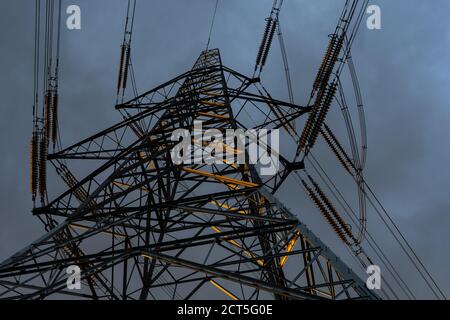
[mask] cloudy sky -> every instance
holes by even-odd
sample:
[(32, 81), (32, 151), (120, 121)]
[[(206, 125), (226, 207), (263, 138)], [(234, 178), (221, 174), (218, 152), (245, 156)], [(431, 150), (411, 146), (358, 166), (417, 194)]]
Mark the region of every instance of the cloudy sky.
[[(450, 295), (448, 269), (450, 262), (448, 232), (450, 228), (449, 172), (450, 152), (447, 139), (450, 135), (449, 85), (450, 27), (448, 20), (450, 5), (449, 0), (372, 0), (382, 9), (382, 30), (371, 31), (363, 26), (355, 43), (353, 51), (366, 108), (369, 149), (366, 178), (403, 232), (445, 292)], [(2, 44), (0, 62), (1, 118), (0, 196), (3, 204), (0, 213), (0, 261), (4, 259), (43, 233), (38, 220), (31, 216), (31, 203), (28, 188), (28, 145), (31, 132), (32, 88), (34, 0), (2, 0), (0, 4), (0, 37)], [(113, 110), (119, 49), (122, 38), (126, 0), (63, 0), (64, 7), (75, 3), (82, 8), (82, 29), (77, 31), (63, 30), (61, 54), (61, 107), (60, 124), (63, 143), (67, 145), (110, 125), (119, 120), (119, 115)], [(133, 57), (139, 91), (147, 90), (189, 69), (206, 43), (215, 0), (139, 0), (133, 46)], [(296, 103), (304, 104), (327, 43), (327, 35), (333, 31), (344, 0), (285, 0), (281, 18), (292, 76)], [(251, 74), (264, 25), (272, 4), (272, 0), (220, 0), (211, 46), (220, 48), (224, 64), (246, 74)], [(287, 100), (279, 49), (275, 46), (262, 81), (275, 97)], [(417, 276), (409, 273), (406, 262), (396, 256), (395, 246), (388, 241), (381, 242), (412, 283)], [(289, 193), (281, 197), (294, 209), (297, 205), (295, 195)], [(323, 239), (334, 241), (330, 236), (319, 234)], [(370, 225), (376, 234), (378, 226)]]

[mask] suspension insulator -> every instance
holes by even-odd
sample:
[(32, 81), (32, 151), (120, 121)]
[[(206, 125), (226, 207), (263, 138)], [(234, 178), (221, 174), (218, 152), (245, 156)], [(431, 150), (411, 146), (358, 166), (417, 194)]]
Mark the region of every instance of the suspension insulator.
[(320, 85), (323, 81), (323, 77), (326, 69), (327, 69), (330, 63), (331, 58), (336, 48), (337, 39), (337, 35), (333, 34), (330, 39), (329, 45), (328, 45), (325, 56), (324, 57), (313, 85), (313, 93), (316, 92)]
[(46, 107), (49, 106), (50, 102), (50, 91), (47, 91), (44, 97), (44, 108), (48, 108)]
[(268, 55), (270, 51), (271, 46), (273, 41), (273, 38), (277, 28), (277, 22), (275, 21), (273, 21), (270, 33), (266, 43), (264, 52), (263, 57), (261, 63), (261, 69), (264, 65), (265, 66)]
[(121, 49), (120, 60), (118, 77), (117, 90), (117, 94), (119, 94), (120, 89), (122, 85), (123, 75), (123, 71), (125, 56), (125, 46), (123, 45), (122, 44)]
[(341, 228), (339, 227), (337, 223), (324, 205), (320, 200), (316, 193), (310, 188), (306, 182), (302, 179), (302, 183), (307, 191), (309, 195), (309, 196), (313, 202), (321, 212), (325, 219), (335, 232), (338, 236), (344, 243), (348, 245), (350, 244)]
[(307, 121), (303, 130), (300, 140), (300, 149), (304, 149), (308, 140), (309, 135), (312, 128), (312, 124), (314, 117), (312, 117), (310, 116)]
[(47, 186), (47, 175), (46, 177), (47, 171), (47, 158), (48, 146), (48, 142), (46, 138), (47, 134), (45, 132), (45, 128), (42, 134), (40, 142), (39, 151), (39, 194), (41, 198), (42, 203), (46, 202), (45, 201), (45, 198)]
[(313, 129), (311, 134), (309, 143), (311, 147), (314, 146), (318, 136), (318, 134), (326, 117), (328, 113), (334, 98), (337, 88), (337, 81), (334, 81), (333, 83), (327, 91), (325, 98), (323, 99), (323, 103), (321, 108), (319, 112)]
[(266, 27), (265, 29), (263, 38), (260, 46), (259, 49), (256, 61), (256, 67), (260, 65), (262, 56), (264, 51), (265, 45), (270, 32), (273, 21), (272, 17), (267, 19)]
[(323, 137), (330, 148), (336, 156), (339, 161), (344, 168), (345, 169), (351, 174), (350, 168), (349, 167), (347, 163), (339, 152), (334, 144), (327, 134), (322, 128), (321, 131)]
[(327, 86), (329, 81), (335, 65), (339, 57), (343, 45), (344, 39), (344, 34), (339, 39), (334, 34), (330, 40), (330, 44), (321, 67), (314, 83), (313, 88), (312, 97), (319, 88), (323, 86)]
[(333, 60), (336, 61), (338, 59), (342, 49), (344, 42), (345, 38), (345, 34), (342, 34), (336, 44), (336, 47), (334, 53)]
[(39, 142), (37, 134), (33, 131), (32, 138), (30, 144), (30, 189), (32, 194), (33, 202), (36, 198), (38, 186), (38, 163), (39, 149), (38, 142)]
[(326, 92), (326, 87), (322, 87), (318, 95), (307, 120), (302, 133), (300, 140), (300, 149), (304, 149), (305, 148), (308, 141), (314, 124), (321, 104), (321, 102)]
[(336, 43), (333, 53), (330, 58), (329, 62), (324, 72), (321, 84), (323, 85), (327, 85), (329, 81), (335, 65), (339, 57), (343, 44), (344, 39), (344, 35), (342, 35)]
[(357, 172), (356, 166), (354, 164), (339, 142), (336, 137), (328, 126), (325, 123), (322, 129), (321, 128), (321, 133), (325, 140), (328, 145), (344, 168), (352, 175), (354, 174), (351, 169)]
[(128, 45), (126, 48), (126, 57), (124, 69), (123, 82), (123, 89), (126, 89), (127, 85), (128, 76), (130, 63), (131, 51), (131, 49)]
[(308, 175), (309, 180), (310, 180), (314, 187), (317, 193), (330, 212), (331, 212), (333, 216), (337, 222), (340, 229), (344, 231), (346, 235), (350, 238), (355, 242), (356, 242), (356, 238), (354, 237), (349, 225), (348, 225), (337, 211), (335, 207), (316, 182), (312, 177)]
[(57, 140), (58, 128), (58, 109), (59, 97), (57, 93), (54, 93), (52, 101), (51, 114), (51, 123), (50, 134), (53, 144), (55, 144)]
[(76, 199), (78, 199), (81, 203), (85, 202), (88, 198), (88, 194), (86, 190), (81, 186), (80, 185), (77, 189), (76, 187), (79, 182), (78, 181), (68, 168), (64, 166), (62, 166), (59, 173), (62, 178), (68, 187), (74, 189), (73, 193)]
[(44, 131), (45, 138), (48, 144), (49, 139), (50, 127), (51, 129), (52, 123), (52, 115), (51, 111), (52, 103), (52, 95), (50, 91), (47, 91), (46, 95), (45, 96), (44, 111), (45, 127), (43, 133)]

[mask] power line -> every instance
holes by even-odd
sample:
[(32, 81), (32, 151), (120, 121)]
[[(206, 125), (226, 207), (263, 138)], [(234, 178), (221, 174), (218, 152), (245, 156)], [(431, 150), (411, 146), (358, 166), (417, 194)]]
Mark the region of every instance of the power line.
[(216, 0), (215, 6), (213, 14), (213, 18), (212, 19), (210, 28), (208, 38), (206, 48), (206, 52), (209, 48), (210, 42), (211, 42), (211, 38), (215, 22), (216, 16), (217, 11), (218, 7), (219, 0)]

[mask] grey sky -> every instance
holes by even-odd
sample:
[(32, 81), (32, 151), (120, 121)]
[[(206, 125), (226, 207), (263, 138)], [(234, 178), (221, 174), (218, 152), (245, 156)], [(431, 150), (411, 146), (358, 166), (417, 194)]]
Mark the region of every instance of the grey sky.
[[(382, 9), (382, 30), (370, 31), (363, 26), (354, 46), (354, 55), (366, 108), (369, 149), (366, 178), (446, 293), (450, 294), (448, 270), (450, 263), (448, 232), (450, 228), (449, 172), (450, 152), (447, 139), (450, 135), (449, 83), (450, 29), (449, 18), (450, 4), (449, 0), (374, 0)], [(0, 261), (39, 236), (43, 231), (38, 220), (30, 215), (31, 203), (28, 188), (28, 143), (31, 132), (33, 38), (34, 3), (28, 0), (0, 1), (0, 36), (2, 47), (0, 57), (1, 119), (0, 193), (3, 205), (0, 214)], [(61, 106), (60, 125), (64, 145), (85, 137), (120, 120), (113, 108), (119, 48), (122, 38), (126, 0), (63, 0), (64, 5), (79, 4), (82, 10), (82, 31), (63, 31), (61, 78)], [(139, 0), (133, 43), (133, 56), (139, 92), (149, 89), (189, 69), (200, 52), (205, 47), (215, 0)], [(285, 0), (281, 18), (291, 69), (296, 103), (304, 104), (327, 43), (327, 35), (333, 31), (344, 0)], [(224, 64), (243, 73), (251, 74), (264, 26), (264, 19), (270, 11), (272, 0), (220, 0), (211, 46), (220, 48)], [(275, 97), (287, 100), (279, 48), (275, 45), (262, 81)], [(306, 216), (305, 220), (328, 242), (337, 241), (315, 218)], [(298, 208), (295, 195), (289, 193), (282, 197), (290, 208)], [(399, 257), (398, 266), (413, 283), (415, 275), (410, 275), (405, 263)], [(382, 245), (395, 256), (395, 250), (387, 239)], [(371, 226), (376, 234), (378, 226)]]

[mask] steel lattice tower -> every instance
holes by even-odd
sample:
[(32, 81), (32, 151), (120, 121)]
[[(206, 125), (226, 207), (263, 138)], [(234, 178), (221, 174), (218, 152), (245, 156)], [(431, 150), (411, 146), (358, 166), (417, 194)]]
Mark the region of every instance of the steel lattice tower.
[[(312, 109), (273, 99), (261, 85), (259, 79), (250, 78), (222, 65), (218, 49), (203, 51), (191, 70), (132, 100), (116, 107), (124, 116), (123, 121), (72, 146), (48, 157), (67, 186), (67, 190), (43, 207), (33, 210), (44, 222), (48, 233), (0, 265), (0, 298), (29, 299), (60, 298), (66, 295), (96, 299), (185, 299), (208, 298), (259, 299), (330, 299), (377, 298), (353, 272), (310, 230), (301, 221), (302, 212), (291, 212), (273, 196), (289, 172), (303, 168), (303, 163), (290, 163), (280, 154), (281, 168), (277, 175), (269, 179), (259, 176), (254, 165), (173, 165), (170, 153), (175, 144), (170, 137), (176, 128), (192, 129), (196, 120), (203, 121), (204, 129), (215, 128), (219, 130), (245, 128), (240, 116), (243, 108), (259, 110), (265, 117), (254, 116), (258, 128), (274, 128), (286, 126), (291, 120), (308, 113)], [(82, 270), (82, 290), (66, 289), (66, 267), (77, 264)], [(72, 173), (73, 163), (82, 163), (94, 167), (87, 173)]]

